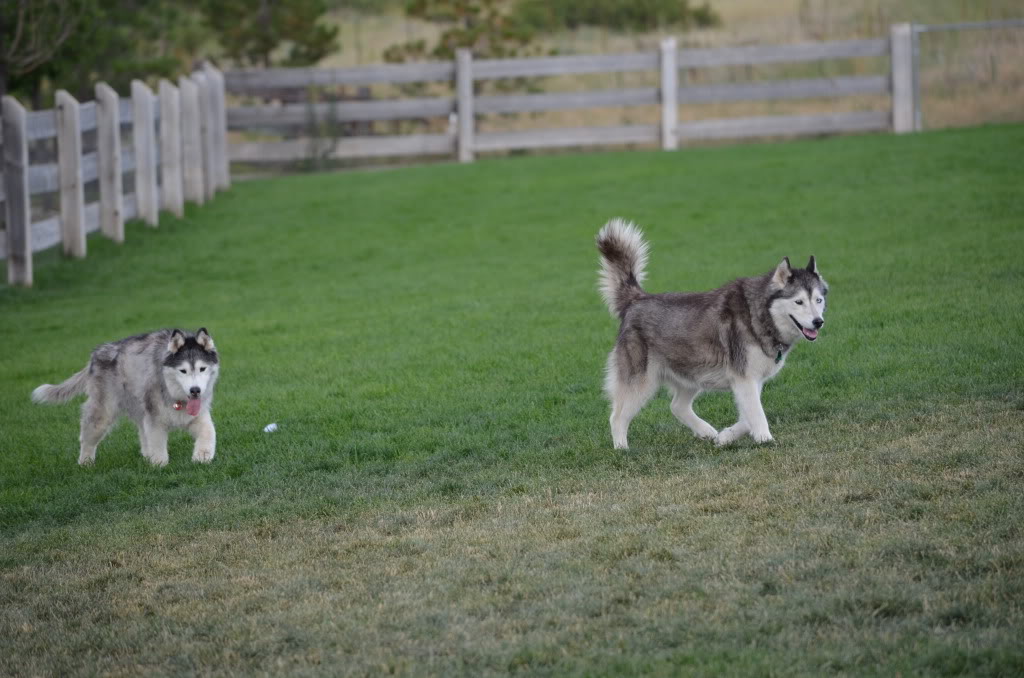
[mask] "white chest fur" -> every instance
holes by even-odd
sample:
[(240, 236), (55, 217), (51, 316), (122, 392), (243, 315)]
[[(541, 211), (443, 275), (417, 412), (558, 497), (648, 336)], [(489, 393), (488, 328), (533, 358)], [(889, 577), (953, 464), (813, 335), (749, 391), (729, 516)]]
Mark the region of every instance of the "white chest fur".
[(786, 353), (782, 354), (781, 359), (776, 360), (778, 353), (771, 356), (766, 355), (759, 347), (750, 346), (747, 350), (747, 366), (746, 368), (747, 376), (756, 380), (762, 383), (774, 377), (782, 368), (785, 364), (786, 357)]

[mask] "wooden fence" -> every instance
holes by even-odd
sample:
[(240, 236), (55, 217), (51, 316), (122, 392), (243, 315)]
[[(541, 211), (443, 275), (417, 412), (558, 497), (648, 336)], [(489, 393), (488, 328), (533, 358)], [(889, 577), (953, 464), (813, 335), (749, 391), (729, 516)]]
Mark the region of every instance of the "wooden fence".
[[(5, 232), (0, 239), (0, 257), (6, 257), (8, 284), (32, 285), (33, 279), (33, 253), (60, 243), (66, 256), (86, 257), (86, 235), (97, 230), (118, 243), (124, 241), (124, 222), (135, 217), (157, 227), (161, 208), (182, 217), (185, 200), (200, 204), (231, 184), (227, 148), (224, 75), (209, 65), (174, 84), (162, 79), (156, 94), (140, 80), (132, 81), (131, 96), (123, 99), (105, 83), (95, 85), (95, 101), (80, 103), (64, 90), (56, 94), (56, 109), (28, 112), (13, 96), (2, 97), (2, 179), (0, 183), (0, 201), (5, 205)], [(59, 215), (34, 221), (32, 197), (50, 193), (59, 194)], [(57, 162), (30, 163), (31, 146), (56, 140)], [(83, 136), (95, 132), (95, 151), (83, 153)], [(85, 186), (96, 180), (98, 199), (87, 204)], [(134, 191), (124, 194), (124, 177), (128, 172), (134, 175)], [(122, 135), (132, 140), (122, 147)]]
[[(333, 86), (359, 86), (377, 83), (452, 83), (452, 96), (232, 107), (227, 110), (228, 127), (235, 130), (282, 130), (299, 128), (310, 119), (337, 122), (401, 120), (448, 116), (454, 123), (445, 133), (366, 136), (351, 135), (330, 139), (303, 138), (231, 144), (230, 160), (251, 163), (295, 161), (312, 157), (342, 159), (390, 156), (449, 155), (470, 163), (477, 152), (619, 144), (658, 144), (667, 151), (693, 140), (891, 130), (902, 134), (913, 129), (910, 24), (893, 25), (889, 38), (790, 45), (678, 50), (674, 39), (665, 40), (658, 51), (629, 54), (474, 60), (466, 49), (458, 52), (456, 61), (334, 69), (283, 69), (227, 71), (226, 90), (237, 95), (274, 98), (281, 92)], [(680, 85), (679, 69), (844, 59), (889, 56), (890, 68), (888, 74), (704, 85)], [(679, 122), (679, 107), (695, 103), (839, 97), (882, 94), (891, 99), (889, 110), (838, 112), (814, 115), (749, 117)], [(479, 132), (475, 119), (480, 114), (536, 112), (616, 106), (652, 106), (661, 106), (660, 124)], [(644, 71), (660, 74), (658, 87), (590, 91), (481, 95), (474, 92), (476, 82), (499, 79)]]

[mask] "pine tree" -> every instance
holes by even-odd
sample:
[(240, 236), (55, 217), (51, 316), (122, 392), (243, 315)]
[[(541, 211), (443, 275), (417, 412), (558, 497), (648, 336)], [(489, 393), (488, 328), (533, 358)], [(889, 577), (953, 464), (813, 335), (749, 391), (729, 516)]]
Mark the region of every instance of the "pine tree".
[(213, 29), (227, 56), (240, 65), (267, 67), (274, 65), (291, 67), (312, 65), (339, 48), (337, 43), (338, 27), (326, 25), (320, 20), (327, 8), (325, 0), (205, 0), (204, 8), (208, 25)]

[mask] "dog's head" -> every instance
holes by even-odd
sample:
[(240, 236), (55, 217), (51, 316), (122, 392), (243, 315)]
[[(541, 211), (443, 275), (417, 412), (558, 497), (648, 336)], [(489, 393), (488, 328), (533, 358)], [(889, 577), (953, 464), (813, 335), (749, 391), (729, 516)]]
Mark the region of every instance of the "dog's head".
[(812, 341), (816, 340), (819, 329), (823, 326), (828, 286), (819, 273), (814, 256), (811, 256), (807, 268), (795, 269), (791, 267), (788, 257), (784, 258), (771, 275), (769, 281), (770, 296), (768, 303), (769, 311), (777, 329), (785, 342), (791, 344), (803, 338)]
[(219, 373), (219, 358), (212, 339), (206, 328), (201, 328), (194, 334), (187, 334), (175, 328), (169, 337), (163, 362), (163, 371), (166, 384), (172, 391), (171, 395), (176, 398), (198, 399), (212, 392)]

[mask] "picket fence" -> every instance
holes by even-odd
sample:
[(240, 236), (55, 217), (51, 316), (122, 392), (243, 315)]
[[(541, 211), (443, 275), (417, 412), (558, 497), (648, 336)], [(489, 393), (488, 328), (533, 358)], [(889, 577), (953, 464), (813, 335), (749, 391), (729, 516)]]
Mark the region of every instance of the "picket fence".
[[(228, 108), (227, 123), (231, 130), (286, 131), (300, 129), (311, 120), (338, 122), (402, 120), (449, 116), (455, 123), (448, 132), (429, 134), (342, 136), (330, 139), (304, 138), (234, 143), (229, 148), (231, 160), (249, 163), (288, 162), (316, 157), (334, 159), (368, 158), (387, 156), (449, 155), (470, 163), (478, 152), (620, 144), (657, 144), (669, 151), (690, 140), (890, 130), (900, 133), (914, 130), (911, 24), (892, 25), (889, 38), (786, 45), (704, 49), (678, 49), (675, 39), (663, 40), (660, 50), (628, 54), (474, 60), (468, 50), (458, 50), (455, 61), (332, 69), (269, 69), (228, 71), (225, 75), (228, 93), (272, 99), (291, 89), (294, 95), (319, 86), (453, 82), (453, 96), (407, 98), (367, 101), (303, 102)], [(889, 74), (704, 85), (680, 85), (679, 70), (732, 65), (750, 65), (888, 56)], [(750, 117), (679, 122), (679, 107), (693, 103), (839, 97), (880, 93), (891, 98), (890, 110), (841, 112), (813, 115)], [(630, 125), (485, 132), (477, 130), (476, 115), (510, 113), (660, 104), (661, 125)], [(571, 92), (482, 95), (473, 92), (476, 81), (543, 76), (633, 72), (660, 71), (660, 87)]]
[[(64, 90), (56, 93), (56, 109), (29, 112), (11, 95), (2, 98), (2, 155), (0, 201), (5, 205), (5, 238), (0, 233), (0, 257), (6, 257), (8, 283), (29, 286), (33, 283), (33, 253), (60, 244), (65, 255), (81, 258), (86, 256), (86, 234), (99, 230), (117, 243), (124, 240), (124, 221), (137, 217), (151, 226), (157, 226), (161, 208), (182, 217), (185, 201), (201, 204), (230, 186), (224, 78), (222, 73), (210, 64), (179, 80), (177, 85), (161, 79), (156, 95), (143, 81), (132, 81), (130, 98), (122, 98), (102, 81), (95, 86), (96, 101), (81, 103)], [(59, 194), (59, 215), (33, 222), (32, 196), (48, 193)], [(30, 144), (56, 139), (57, 162), (30, 164)], [(82, 153), (83, 134), (96, 131), (96, 152)], [(85, 204), (85, 185), (94, 180), (98, 183), (98, 200)], [(134, 192), (124, 194), (124, 174), (134, 173)], [(131, 147), (122, 147), (122, 133), (130, 133)]]

